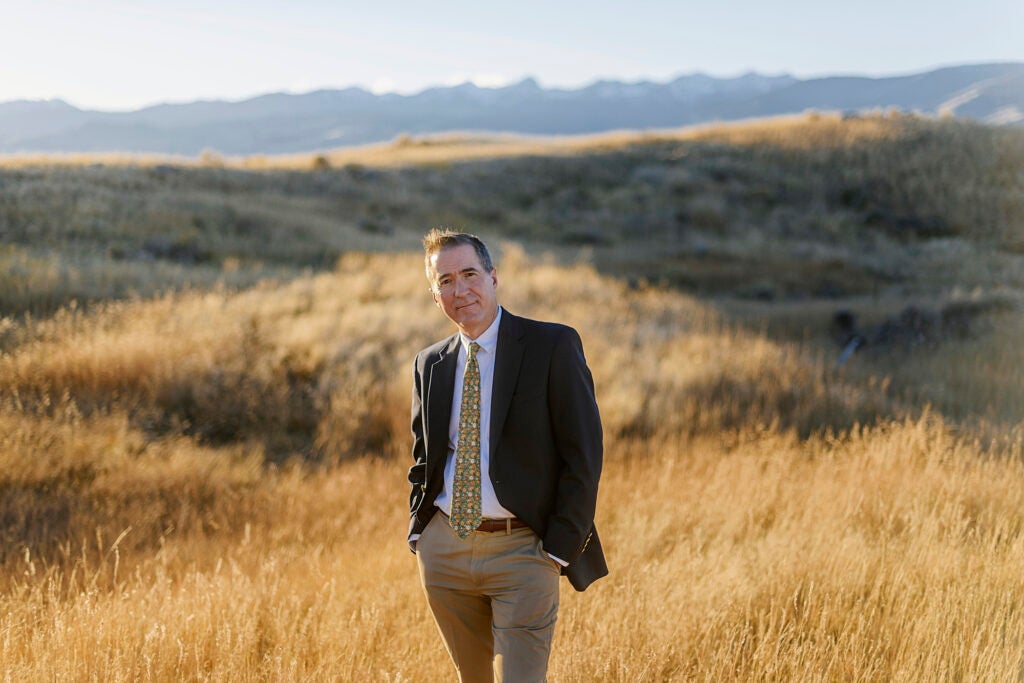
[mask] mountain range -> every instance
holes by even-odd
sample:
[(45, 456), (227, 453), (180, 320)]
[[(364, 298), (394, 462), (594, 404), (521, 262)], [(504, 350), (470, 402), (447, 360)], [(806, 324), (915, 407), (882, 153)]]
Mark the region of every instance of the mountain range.
[(158, 105), (127, 112), (85, 111), (60, 100), (0, 102), (0, 153), (125, 152), (194, 155), (208, 149), (232, 155), (306, 152), (389, 140), (400, 134), (420, 135), (448, 131), (484, 131), (555, 135), (591, 133), (616, 129), (663, 128), (799, 112), (811, 109), (851, 112), (890, 107), (936, 115), (962, 116), (988, 123), (1024, 125), (1024, 62), (954, 66), (906, 76), (876, 78), (843, 76), (806, 79), (750, 73), (734, 78), (718, 78), (702, 74), (685, 75), (666, 83), (601, 80), (580, 89), (546, 89), (530, 78), (503, 88), (481, 88), (471, 84), (433, 88), (412, 95), (374, 94), (359, 88), (317, 91), (303, 94), (272, 93), (237, 102), (211, 101)]

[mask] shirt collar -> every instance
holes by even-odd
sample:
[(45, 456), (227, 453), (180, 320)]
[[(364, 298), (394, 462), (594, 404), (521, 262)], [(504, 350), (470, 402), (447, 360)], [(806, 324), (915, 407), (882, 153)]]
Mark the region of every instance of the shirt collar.
[(477, 339), (472, 340), (463, 333), (459, 333), (461, 344), (468, 354), (470, 343), (474, 341), (480, 346), (482, 350), (488, 353), (493, 353), (496, 346), (500, 321), (502, 314), (502, 309), (499, 305), (494, 321)]

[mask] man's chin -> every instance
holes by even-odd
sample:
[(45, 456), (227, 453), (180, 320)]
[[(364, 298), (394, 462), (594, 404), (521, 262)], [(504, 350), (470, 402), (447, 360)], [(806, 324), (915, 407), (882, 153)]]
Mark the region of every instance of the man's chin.
[(474, 332), (481, 333), (486, 329), (485, 320), (482, 314), (471, 315), (465, 316), (456, 321), (459, 328), (463, 332), (474, 338), (475, 338)]

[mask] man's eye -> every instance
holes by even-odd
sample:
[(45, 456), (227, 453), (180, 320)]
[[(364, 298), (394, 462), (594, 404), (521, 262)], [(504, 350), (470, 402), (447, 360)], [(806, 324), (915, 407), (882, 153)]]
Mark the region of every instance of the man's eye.
[(469, 272), (465, 274), (466, 279), (470, 279), (476, 276), (478, 274), (474, 272)]

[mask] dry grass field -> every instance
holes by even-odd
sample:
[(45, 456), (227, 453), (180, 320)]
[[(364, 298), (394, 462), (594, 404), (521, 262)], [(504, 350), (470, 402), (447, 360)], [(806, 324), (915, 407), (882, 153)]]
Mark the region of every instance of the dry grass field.
[(69, 302), (153, 296), (172, 288), (245, 287), (262, 280), (332, 270), (338, 258), (351, 252), (403, 252), (417, 249), (425, 225), (473, 226), (488, 240), (513, 239), (535, 254), (550, 252), (569, 264), (582, 253), (602, 272), (633, 282), (659, 282), (705, 297), (736, 297), (756, 301), (784, 301), (799, 297), (914, 296), (960, 285), (964, 289), (1024, 286), (1024, 177), (1024, 134), (1018, 129), (990, 128), (956, 120), (938, 121), (896, 114), (850, 118), (823, 114), (700, 128), (545, 141), (470, 137), (402, 139), (383, 147), (325, 153), (326, 165), (275, 158), (182, 164), (130, 158), (7, 159), (0, 162), (0, 316), (26, 312), (48, 315)]
[[(414, 238), (435, 209), (424, 202), (432, 183), (478, 177), (481, 193), (495, 192), (488, 173), (570, 168), (583, 186), (610, 159), (641, 180), (623, 186), (657, 206), (662, 197), (648, 181), (662, 173), (704, 189), (706, 164), (729, 162), (720, 199), (749, 192), (737, 168), (818, 169), (843, 149), (874, 167), (879, 160), (857, 142), (911, 144), (886, 121), (815, 118), (700, 132), (645, 149), (566, 156), (572, 167), (539, 155), (442, 167), (290, 172), (13, 165), (1, 173), (0, 227), (8, 243), (0, 263), (0, 673), (9, 681), (448, 681), (454, 676), (424, 602), (405, 539), (412, 354), (450, 331), (427, 294)], [(560, 235), (500, 244), (499, 295), (512, 312), (576, 325), (594, 373), (606, 434), (606, 461), (597, 515), (612, 574), (578, 595), (565, 582), (551, 670), (552, 681), (1016, 681), (1024, 678), (1024, 349), (1024, 309), (1018, 267), (1020, 172), (984, 156), (972, 157), (1004, 132), (901, 120), (937, 155), (943, 125), (953, 154), (971, 159), (967, 173), (1003, 177), (999, 188), (971, 185), (948, 212), (918, 176), (894, 180), (890, 196), (908, 201), (901, 229), (926, 233), (939, 223), (911, 225), (908, 217), (977, 215), (978, 221), (937, 234), (892, 234), (893, 227), (866, 227), (829, 253), (834, 269), (868, 262), (850, 254), (882, 236), (922, 269), (862, 290), (853, 276), (835, 281), (850, 290), (827, 296), (787, 289), (784, 262), (761, 271), (774, 296), (747, 296), (743, 272), (722, 288), (723, 268), (672, 288), (612, 276), (652, 255), (622, 248), (628, 260), (580, 262)], [(974, 311), (963, 334), (872, 345), (839, 368), (826, 325), (837, 306), (856, 311), (866, 327), (884, 325), (910, 301), (944, 311)], [(767, 229), (779, 254), (811, 239), (803, 229), (830, 216), (842, 227), (880, 208), (795, 208)], [(725, 249), (756, 209), (722, 203), (713, 259), (732, 254), (731, 269), (755, 252)], [(370, 204), (407, 207), (388, 233), (360, 228), (358, 213), (329, 230), (333, 215)], [(191, 231), (182, 251), (133, 255), (185, 215)], [(610, 189), (581, 213), (629, 223)], [(518, 210), (531, 217), (564, 210), (558, 203)], [(566, 233), (593, 225), (568, 212)], [(511, 208), (494, 218), (506, 229), (514, 223)], [(809, 180), (800, 174), (779, 177), (778, 185)], [(338, 247), (323, 264), (309, 255)], [(540, 182), (512, 174), (509, 186)], [(117, 208), (121, 188), (137, 189)]]

